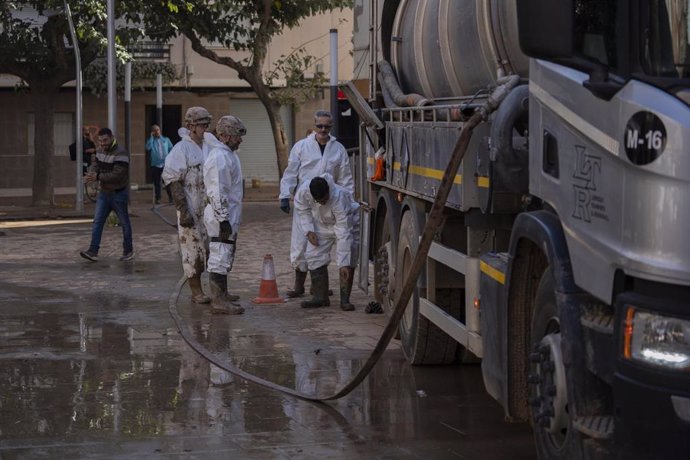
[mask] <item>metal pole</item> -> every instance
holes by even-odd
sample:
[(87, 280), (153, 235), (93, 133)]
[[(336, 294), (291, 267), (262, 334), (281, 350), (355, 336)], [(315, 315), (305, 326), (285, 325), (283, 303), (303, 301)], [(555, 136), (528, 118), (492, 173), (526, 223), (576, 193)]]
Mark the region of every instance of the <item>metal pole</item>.
[(116, 69), (115, 36), (115, 27), (114, 23), (115, 15), (115, 0), (107, 0), (107, 41), (108, 45), (107, 60), (108, 103), (108, 126), (116, 138), (117, 134), (117, 118), (116, 95)]
[(163, 129), (162, 112), (163, 99), (162, 88), (162, 74), (158, 73), (156, 76), (156, 124), (161, 128), (161, 134)]
[(333, 121), (332, 134), (337, 137), (338, 135), (339, 115), (337, 94), (338, 92), (337, 86), (338, 82), (338, 33), (337, 29), (330, 29), (330, 111), (333, 117)]
[(133, 64), (129, 60), (125, 65), (125, 88), (124, 99), (125, 121), (125, 148), (130, 157), (130, 164), (128, 169), (129, 183), (131, 184), (132, 161), (131, 142), (131, 65)]
[(76, 127), (75, 131), (76, 139), (76, 175), (75, 186), (76, 190), (75, 201), (75, 210), (80, 211), (84, 211), (84, 206), (83, 199), (84, 195), (83, 180), (83, 135), (82, 137), (83, 123), (82, 90), (82, 74), (80, 52), (71, 14), (69, 6), (65, 0), (64, 7), (68, 22), (75, 56), (76, 78)]

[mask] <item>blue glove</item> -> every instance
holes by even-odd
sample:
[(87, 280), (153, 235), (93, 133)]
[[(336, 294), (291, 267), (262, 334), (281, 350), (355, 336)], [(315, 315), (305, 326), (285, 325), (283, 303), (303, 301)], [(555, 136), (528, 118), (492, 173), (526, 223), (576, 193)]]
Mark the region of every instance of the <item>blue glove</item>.
[(288, 213), (290, 212), (290, 207), (289, 198), (284, 198), (280, 199), (280, 208), (283, 212)]

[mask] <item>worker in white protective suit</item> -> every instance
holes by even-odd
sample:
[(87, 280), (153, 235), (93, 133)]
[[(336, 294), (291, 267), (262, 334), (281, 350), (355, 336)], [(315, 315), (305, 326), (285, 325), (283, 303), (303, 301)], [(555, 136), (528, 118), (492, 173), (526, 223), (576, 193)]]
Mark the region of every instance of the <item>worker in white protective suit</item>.
[(359, 205), (354, 200), (350, 191), (334, 183), (333, 178), (327, 173), (307, 181), (299, 187), (294, 199), (295, 208), (299, 221), (299, 228), (308, 240), (305, 255), (313, 286), (313, 299), (301, 302), (302, 308), (313, 308), (331, 305), (328, 296), (328, 267), (332, 245), (336, 243), (336, 261), (339, 268), (340, 280), (340, 308), (348, 312), (356, 309), (350, 300), (359, 242)]
[(227, 276), (233, 265), (237, 236), (241, 219), (243, 188), (243, 179), (240, 161), (236, 152), (247, 130), (241, 120), (234, 116), (226, 115), (219, 119), (216, 126), (217, 139), (213, 144), (203, 168), (204, 183), (206, 188), (207, 204), (204, 210), (204, 221), (210, 241), (207, 269), (212, 296), (211, 297), (212, 313), (239, 314), (244, 313), (244, 308), (231, 304), (240, 297), (228, 293)]
[[(332, 116), (330, 112), (320, 110), (315, 113), (314, 132), (294, 145), (289, 155), (287, 167), (284, 172), (280, 185), (280, 208), (288, 214), (290, 210), (289, 198), (295, 194), (299, 186), (324, 173), (329, 173), (336, 184), (344, 188), (354, 195), (354, 184), (349, 160), (345, 147), (340, 143), (330, 133), (332, 126)], [(305, 291), (304, 285), (307, 273), (307, 265), (305, 257), (307, 242), (305, 235), (298, 228), (298, 216), (293, 213), (291, 240), (290, 260), (295, 273), (295, 281), (293, 289), (287, 292), (287, 297), (301, 297)]]
[(208, 140), (216, 139), (211, 134), (206, 132), (212, 120), (210, 113), (204, 107), (190, 107), (185, 114), (185, 126), (179, 129), (180, 140), (167, 155), (162, 175), (163, 182), (172, 196), (177, 211), (178, 223), (178, 236), (183, 269), (192, 293), (191, 299), (194, 304), (207, 304), (212, 300), (204, 294), (201, 284), (201, 274), (204, 270), (208, 243), (207, 233), (203, 221), (203, 213), (206, 202), (206, 195), (203, 180), (203, 166), (208, 153)]

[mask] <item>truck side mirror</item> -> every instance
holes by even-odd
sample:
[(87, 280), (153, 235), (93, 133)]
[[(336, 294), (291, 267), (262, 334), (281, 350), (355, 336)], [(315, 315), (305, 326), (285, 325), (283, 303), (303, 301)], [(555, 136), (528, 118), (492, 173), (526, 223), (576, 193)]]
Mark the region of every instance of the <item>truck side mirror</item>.
[(549, 60), (560, 59), (566, 59), (572, 56), (574, 52), (574, 17), (573, 0), (517, 0), (517, 11), (520, 46), (524, 54), (533, 58)]

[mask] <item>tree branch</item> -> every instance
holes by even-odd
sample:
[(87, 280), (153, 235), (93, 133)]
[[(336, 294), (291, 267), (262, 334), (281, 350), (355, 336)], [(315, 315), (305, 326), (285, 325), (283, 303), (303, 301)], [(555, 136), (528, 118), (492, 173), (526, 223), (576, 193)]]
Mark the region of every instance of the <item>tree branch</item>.
[(214, 62), (231, 68), (237, 71), (239, 78), (246, 79), (247, 72), (248, 68), (231, 57), (224, 56), (220, 56), (215, 52), (204, 46), (199, 37), (193, 29), (189, 28), (184, 30), (183, 29), (183, 34), (189, 39), (192, 45), (192, 49), (200, 55)]

